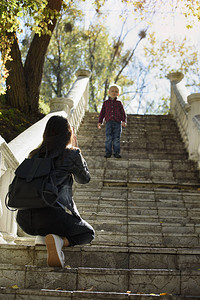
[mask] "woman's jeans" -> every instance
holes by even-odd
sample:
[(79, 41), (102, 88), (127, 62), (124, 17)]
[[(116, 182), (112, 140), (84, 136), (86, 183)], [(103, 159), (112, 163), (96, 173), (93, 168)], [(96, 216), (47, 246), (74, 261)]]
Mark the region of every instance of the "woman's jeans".
[(25, 232), (30, 235), (38, 235), (45, 236), (49, 234), (54, 234), (58, 235), (62, 237), (66, 237), (69, 241), (71, 246), (78, 245), (86, 244), (91, 242), (94, 238), (95, 233), (91, 225), (84, 220), (80, 218), (80, 219), (66, 212), (60, 207), (55, 208), (47, 207), (46, 208), (21, 210), (18, 211), (16, 219), (18, 224), (22, 229)]
[(112, 120), (106, 123), (106, 137), (105, 146), (105, 150), (107, 154), (112, 154), (112, 145), (113, 147), (113, 153), (116, 154), (120, 154), (120, 139), (122, 130), (121, 123), (117, 122)]

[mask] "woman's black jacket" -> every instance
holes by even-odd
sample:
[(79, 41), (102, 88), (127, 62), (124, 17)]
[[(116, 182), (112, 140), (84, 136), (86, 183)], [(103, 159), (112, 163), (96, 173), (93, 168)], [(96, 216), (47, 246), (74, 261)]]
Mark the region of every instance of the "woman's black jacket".
[(63, 208), (63, 206), (70, 210), (74, 215), (80, 218), (80, 215), (77, 209), (75, 202), (73, 201), (72, 194), (73, 176), (77, 183), (85, 184), (89, 182), (91, 178), (88, 169), (87, 164), (85, 160), (81, 154), (80, 149), (76, 148), (66, 149), (62, 156), (61, 156), (55, 160), (55, 173), (57, 182), (58, 192), (59, 192), (57, 201)]

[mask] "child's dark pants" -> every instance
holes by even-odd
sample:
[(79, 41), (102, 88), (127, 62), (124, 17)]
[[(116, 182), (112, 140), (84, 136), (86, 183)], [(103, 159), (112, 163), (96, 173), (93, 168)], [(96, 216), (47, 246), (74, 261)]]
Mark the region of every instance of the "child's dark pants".
[(106, 123), (106, 137), (105, 146), (105, 150), (107, 154), (112, 154), (112, 145), (113, 147), (113, 154), (120, 154), (120, 139), (122, 130), (121, 125), (122, 124), (113, 120)]

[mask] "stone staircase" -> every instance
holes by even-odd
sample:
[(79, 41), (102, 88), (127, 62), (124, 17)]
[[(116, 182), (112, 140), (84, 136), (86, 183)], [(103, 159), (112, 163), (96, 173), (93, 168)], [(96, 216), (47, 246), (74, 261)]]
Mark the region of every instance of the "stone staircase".
[(96, 231), (96, 237), (92, 245), (65, 249), (66, 263), (65, 269), (50, 268), (46, 267), (46, 246), (34, 246), (34, 239), (30, 237), (21, 237), (16, 240), (17, 245), (0, 245), (0, 299), (122, 299), (154, 299), (158, 296), (162, 299), (200, 299), (200, 203), (199, 174), (193, 162), (189, 161), (178, 131), (175, 121), (169, 116), (158, 116), (128, 115), (128, 125), (123, 131), (121, 141), (121, 159), (112, 158), (104, 159), (105, 127), (98, 131), (97, 126), (98, 115), (94, 113), (87, 113), (78, 133), (79, 146), (88, 163), (92, 178), (91, 182), (86, 185), (74, 185), (74, 197), (82, 217), (92, 224)]

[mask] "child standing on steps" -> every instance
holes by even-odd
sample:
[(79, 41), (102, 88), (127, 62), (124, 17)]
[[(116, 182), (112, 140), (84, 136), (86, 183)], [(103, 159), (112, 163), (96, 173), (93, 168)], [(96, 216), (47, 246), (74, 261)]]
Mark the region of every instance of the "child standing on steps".
[(126, 116), (122, 102), (116, 98), (119, 96), (121, 88), (117, 85), (116, 84), (112, 84), (111, 86), (110, 84), (108, 95), (109, 93), (109, 97), (108, 99), (104, 101), (99, 117), (98, 124), (98, 128), (101, 129), (101, 125), (105, 117), (106, 125), (106, 131), (105, 152), (106, 152), (104, 157), (106, 158), (110, 158), (112, 154), (112, 147), (113, 149), (113, 153), (115, 158), (121, 158), (120, 151), (120, 139), (122, 130), (123, 129), (121, 128), (126, 126)]

